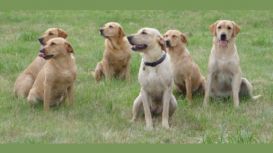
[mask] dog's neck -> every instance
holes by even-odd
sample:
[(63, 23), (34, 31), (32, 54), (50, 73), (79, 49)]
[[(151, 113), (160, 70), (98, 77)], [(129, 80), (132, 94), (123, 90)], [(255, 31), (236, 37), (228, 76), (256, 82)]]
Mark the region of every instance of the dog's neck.
[(64, 69), (62, 68), (67, 68), (71, 67), (72, 63), (73, 65), (74, 63), (75, 58), (73, 53), (68, 53), (70, 54), (67, 54), (63, 56), (58, 56), (51, 59), (50, 60), (49, 62), (53, 62), (55, 66), (56, 64), (57, 68)]
[(106, 45), (107, 43), (107, 46), (111, 48), (111, 50), (121, 50), (122, 49), (122, 45), (121, 45), (124, 40), (124, 38), (122, 37), (108, 37), (105, 41)]
[(174, 47), (169, 47), (168, 46), (167, 51), (171, 58), (175, 58), (185, 55), (183, 54), (188, 54), (189, 52), (186, 47), (185, 45), (178, 45)]
[(144, 62), (148, 62), (151, 63), (156, 61), (159, 60), (164, 52), (165, 51), (162, 51), (160, 46), (157, 47), (154, 48), (154, 49), (147, 51), (149, 52), (144, 52), (142, 56), (143, 56), (143, 58)]

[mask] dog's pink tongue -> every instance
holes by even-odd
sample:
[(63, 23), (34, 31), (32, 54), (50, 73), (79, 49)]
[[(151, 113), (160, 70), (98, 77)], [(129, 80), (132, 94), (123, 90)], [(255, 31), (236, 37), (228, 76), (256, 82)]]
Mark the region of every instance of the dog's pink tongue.
[(38, 56), (43, 57), (45, 57), (45, 54), (40, 52)]
[(228, 43), (227, 41), (219, 41), (219, 45), (222, 47), (227, 47)]

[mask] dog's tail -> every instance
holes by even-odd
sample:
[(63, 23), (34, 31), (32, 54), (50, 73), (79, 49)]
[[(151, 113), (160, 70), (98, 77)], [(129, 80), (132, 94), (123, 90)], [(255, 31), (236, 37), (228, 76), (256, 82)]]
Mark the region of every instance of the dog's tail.
[(255, 101), (262, 97), (262, 95), (255, 95), (257, 96), (252, 96), (251, 99)]

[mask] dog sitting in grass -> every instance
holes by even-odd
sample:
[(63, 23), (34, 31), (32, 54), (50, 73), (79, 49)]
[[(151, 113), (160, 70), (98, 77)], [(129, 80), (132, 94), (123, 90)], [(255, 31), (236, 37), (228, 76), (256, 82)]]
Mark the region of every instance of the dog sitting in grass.
[(127, 39), (126, 39), (124, 31), (120, 24), (115, 22), (109, 22), (104, 25), (100, 30), (101, 35), (105, 38), (105, 48), (102, 61), (100, 61), (97, 65), (94, 72), (93, 70), (91, 73), (97, 81), (99, 81), (104, 77), (107, 79), (111, 79), (114, 77), (124, 80), (124, 79), (129, 80), (130, 76), (130, 65), (131, 53), (130, 46)]
[(164, 40), (160, 33), (157, 29), (149, 28), (142, 28), (135, 34), (127, 37), (129, 41), (132, 46), (132, 50), (137, 52), (142, 53), (142, 60), (139, 71), (138, 79), (141, 86), (140, 92), (138, 96), (135, 100), (133, 106), (133, 116), (132, 121), (136, 120), (140, 113), (144, 111), (145, 118), (146, 122), (146, 128), (149, 130), (153, 129), (152, 115), (162, 115), (162, 127), (169, 129), (169, 117), (171, 117), (175, 111), (177, 106), (177, 102), (176, 99), (172, 93), (173, 81), (169, 56), (166, 54), (165, 49), (166, 51)]
[(74, 98), (73, 91), (74, 87), (74, 83), (76, 79), (76, 71), (77, 71), (74, 54), (74, 51), (70, 43), (66, 40), (62, 38), (54, 38), (49, 40), (46, 44), (40, 51), (39, 56), (45, 59), (46, 63), (41, 70), (38, 75), (30, 91), (27, 99), (32, 106), (36, 104), (40, 101), (43, 101), (44, 105), (44, 110), (47, 111), (49, 110), (50, 106), (58, 105), (66, 101), (68, 105), (72, 105)]
[(184, 94), (186, 93), (186, 97), (189, 104), (192, 104), (192, 94), (195, 93), (203, 93), (204, 95), (205, 85), (205, 77), (203, 76), (202, 75), (198, 66), (193, 60), (190, 54), (190, 53), (186, 47), (187, 43), (187, 39), (185, 35), (181, 32), (177, 30), (169, 30), (164, 34), (164, 38), (167, 48), (167, 52), (170, 56), (171, 66), (174, 78), (174, 82), (178, 91)]
[[(45, 59), (39, 56), (37, 56), (32, 62), (18, 77), (15, 82), (14, 89), (15, 96), (20, 97), (27, 97), (32, 86), (38, 74), (46, 62)], [(67, 33), (63, 30), (59, 28), (49, 28), (43, 35), (43, 36), (38, 39), (42, 47), (45, 45), (48, 40), (58, 37), (67, 38)]]
[(246, 78), (242, 77), (242, 74), (240, 66), (240, 59), (237, 51), (236, 42), (235, 44), (237, 34), (240, 32), (240, 28), (234, 21), (224, 20), (218, 20), (209, 27), (210, 30), (213, 36), (213, 44), (210, 55), (209, 59), (207, 80), (203, 105), (206, 106), (208, 105), (209, 97), (226, 97), (230, 96), (233, 98), (234, 106), (235, 108), (239, 107), (239, 97), (249, 97), (254, 100), (259, 99), (260, 95), (254, 97), (252, 93), (253, 89), (253, 86)]

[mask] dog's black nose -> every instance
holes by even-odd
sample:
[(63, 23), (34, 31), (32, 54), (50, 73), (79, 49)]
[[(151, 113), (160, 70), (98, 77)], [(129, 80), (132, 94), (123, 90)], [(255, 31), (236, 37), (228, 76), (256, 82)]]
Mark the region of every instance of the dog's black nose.
[(44, 41), (43, 43), (44, 37), (43, 39), (42, 37), (38, 39), (41, 45), (44, 45)]
[(132, 41), (133, 36), (128, 36), (127, 38), (129, 42), (133, 42)]
[(45, 53), (45, 49), (43, 48), (41, 48), (40, 51), (41, 53)]
[(223, 41), (227, 40), (226, 39), (226, 34), (221, 34), (220, 39)]
[(171, 47), (171, 43), (170, 40), (166, 40), (165, 43), (166, 41), (166, 46), (169, 47)]
[(103, 29), (101, 27), (99, 30), (101, 35), (103, 35)]

